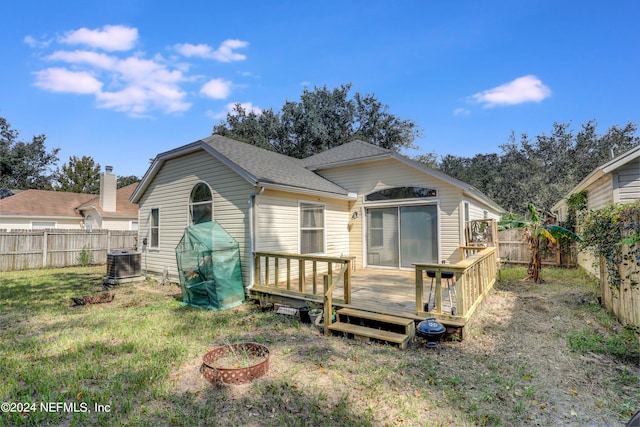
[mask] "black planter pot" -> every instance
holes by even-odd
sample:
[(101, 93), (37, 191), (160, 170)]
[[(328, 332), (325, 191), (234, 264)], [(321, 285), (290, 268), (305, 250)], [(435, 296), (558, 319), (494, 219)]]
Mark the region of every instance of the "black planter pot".
[(303, 307), (298, 309), (299, 315), (300, 315), (300, 319), (302, 323), (311, 323), (311, 319), (309, 313), (309, 308), (307, 307)]
[(440, 322), (436, 322), (435, 318), (428, 318), (419, 323), (416, 328), (416, 335), (426, 339), (428, 345), (436, 345), (443, 337), (447, 329)]

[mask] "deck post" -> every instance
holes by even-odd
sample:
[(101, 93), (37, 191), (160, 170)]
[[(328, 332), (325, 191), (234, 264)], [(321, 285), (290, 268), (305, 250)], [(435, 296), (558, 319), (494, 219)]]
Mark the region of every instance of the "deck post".
[(265, 256), (265, 286), (269, 286), (270, 271), (269, 262), (269, 257), (267, 256)]
[(256, 254), (254, 254), (254, 276), (253, 281), (254, 279), (254, 285), (260, 285), (260, 273), (261, 275), (260, 266), (260, 256)]
[(415, 265), (415, 271), (416, 293), (416, 313), (424, 311), (423, 294), (423, 271), (421, 267)]
[(276, 257), (274, 259), (275, 264), (274, 273), (274, 285), (277, 289), (278, 286), (279, 278), (279, 259), (280, 258)]
[(344, 299), (346, 304), (351, 304), (351, 265), (352, 262), (349, 258), (346, 262), (346, 269), (344, 273), (344, 281), (343, 285), (344, 295)]
[(312, 282), (313, 294), (316, 295), (317, 293), (317, 262), (315, 259), (312, 263), (313, 269), (313, 284)]
[(287, 282), (286, 287), (287, 285), (287, 290), (290, 290), (291, 286), (291, 259), (289, 258), (287, 258)]
[(437, 271), (436, 269), (436, 276), (435, 281), (436, 279), (435, 298), (435, 311), (439, 313), (442, 313), (442, 271), (438, 269)]
[(305, 279), (306, 267), (305, 260), (300, 258), (299, 263), (299, 292), (304, 293), (305, 285)]
[(324, 310), (323, 314), (324, 318), (324, 335), (329, 337), (330, 333), (329, 327), (332, 322), (332, 292), (328, 291), (331, 284), (331, 276), (325, 274), (323, 277), (324, 301)]
[(456, 272), (455, 282), (456, 290), (456, 305), (459, 312), (455, 313), (459, 316), (465, 317), (467, 308), (466, 309), (465, 304), (466, 282), (464, 272)]

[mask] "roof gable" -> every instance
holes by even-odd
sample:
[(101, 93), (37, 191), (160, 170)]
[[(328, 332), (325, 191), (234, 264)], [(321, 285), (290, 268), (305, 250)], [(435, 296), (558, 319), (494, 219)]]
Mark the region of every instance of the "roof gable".
[(388, 157), (392, 155), (393, 151), (359, 140), (354, 140), (301, 160), (303, 165), (311, 169), (318, 169), (322, 167), (340, 165), (346, 162), (363, 161), (377, 159), (383, 157)]
[(640, 144), (630, 150), (618, 156), (606, 163), (598, 167), (594, 170), (577, 185), (559, 201), (553, 205), (552, 210), (558, 210), (572, 194), (584, 191), (592, 184), (604, 176), (611, 173), (635, 160), (640, 158)]

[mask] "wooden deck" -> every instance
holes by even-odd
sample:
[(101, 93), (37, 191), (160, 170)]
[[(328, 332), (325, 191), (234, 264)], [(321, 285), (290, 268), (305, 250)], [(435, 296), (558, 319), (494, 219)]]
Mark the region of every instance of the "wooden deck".
[[(366, 268), (352, 272), (351, 279), (351, 306), (360, 309), (406, 317), (416, 317), (415, 288), (415, 270), (402, 270)], [(449, 290), (445, 286), (443, 302), (443, 312), (450, 313)], [(429, 291), (430, 279), (425, 279), (424, 302), (429, 298)], [(431, 296), (430, 303), (435, 305), (435, 289)], [(338, 287), (336, 291), (337, 296), (342, 294), (342, 288)], [(455, 307), (455, 299), (451, 300)]]
[[(466, 258), (455, 264), (437, 264), (425, 263), (415, 264), (415, 270), (383, 269), (368, 268), (352, 270), (352, 258), (346, 257), (309, 256), (275, 252), (256, 252), (254, 283), (251, 292), (256, 299), (266, 297), (274, 302), (287, 303), (294, 307), (300, 307), (310, 301), (321, 304), (326, 312), (337, 307), (354, 309), (417, 320), (433, 317), (439, 322), (460, 332), (460, 336), (464, 338), (464, 327), (496, 281), (499, 264), (496, 247), (460, 247)], [(325, 334), (329, 333), (330, 321), (325, 327)], [(444, 277), (449, 276), (453, 278), (451, 283)]]

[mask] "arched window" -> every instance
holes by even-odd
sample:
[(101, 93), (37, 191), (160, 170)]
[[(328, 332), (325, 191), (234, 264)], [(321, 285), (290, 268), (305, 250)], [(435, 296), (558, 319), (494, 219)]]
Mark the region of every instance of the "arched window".
[(190, 209), (191, 223), (196, 224), (209, 221), (212, 221), (213, 217), (212, 213), (213, 211), (213, 203), (211, 191), (207, 184), (203, 183), (197, 183), (192, 190), (190, 198)]
[(401, 199), (414, 199), (433, 198), (437, 196), (437, 192), (435, 189), (423, 187), (397, 187), (380, 190), (372, 193), (365, 196), (365, 201), (381, 201)]

